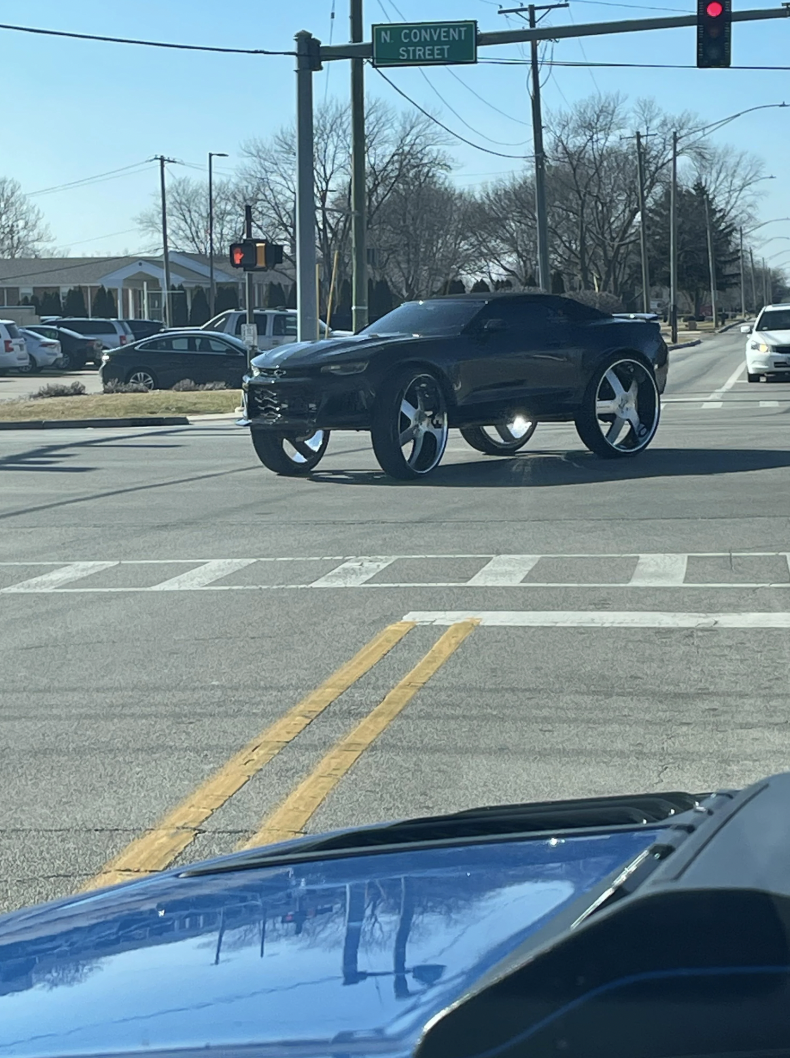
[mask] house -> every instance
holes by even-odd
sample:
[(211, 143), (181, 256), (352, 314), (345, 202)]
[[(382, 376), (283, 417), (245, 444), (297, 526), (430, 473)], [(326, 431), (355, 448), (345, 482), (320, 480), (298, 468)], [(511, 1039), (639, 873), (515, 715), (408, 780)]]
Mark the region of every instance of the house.
[[(32, 258), (0, 259), (0, 308), (18, 305), (35, 296), (40, 299), (47, 292), (59, 292), (62, 298), (72, 289), (81, 288), (88, 311), (99, 287), (103, 286), (114, 293), (120, 318), (162, 319), (162, 293), (164, 286), (164, 267), (162, 255), (72, 258)], [(170, 287), (183, 287), (189, 311), (194, 293), (200, 287), (208, 294), (210, 270), (208, 256), (188, 253), (170, 252)], [(244, 275), (231, 269), (224, 257), (214, 262), (215, 286), (234, 286), (238, 291), (238, 304), (244, 303)], [(289, 285), (294, 279), (285, 271), (273, 270), (254, 275), (255, 305), (263, 305), (263, 292), (266, 285), (275, 281)]]

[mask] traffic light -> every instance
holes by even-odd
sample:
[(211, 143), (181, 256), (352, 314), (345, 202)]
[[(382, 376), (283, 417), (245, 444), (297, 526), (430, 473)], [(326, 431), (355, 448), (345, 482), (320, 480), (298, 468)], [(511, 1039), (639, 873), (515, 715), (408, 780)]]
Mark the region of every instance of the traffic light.
[(697, 0), (697, 68), (726, 68), (730, 67), (732, 0)]
[(235, 268), (241, 268), (247, 271), (268, 270), (283, 262), (283, 246), (262, 241), (249, 239), (230, 245), (230, 263)]

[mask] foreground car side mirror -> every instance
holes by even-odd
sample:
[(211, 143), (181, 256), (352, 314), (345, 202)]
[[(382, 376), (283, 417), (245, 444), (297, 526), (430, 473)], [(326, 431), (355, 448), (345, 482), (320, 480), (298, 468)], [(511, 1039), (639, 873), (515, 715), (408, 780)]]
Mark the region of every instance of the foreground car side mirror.
[(741, 333), (748, 334), (752, 333), (753, 329), (753, 326), (749, 324), (745, 325), (742, 325), (740, 329)]
[(507, 323), (501, 318), (491, 318), (484, 323), (483, 328), (483, 332), (501, 332), (508, 329)]

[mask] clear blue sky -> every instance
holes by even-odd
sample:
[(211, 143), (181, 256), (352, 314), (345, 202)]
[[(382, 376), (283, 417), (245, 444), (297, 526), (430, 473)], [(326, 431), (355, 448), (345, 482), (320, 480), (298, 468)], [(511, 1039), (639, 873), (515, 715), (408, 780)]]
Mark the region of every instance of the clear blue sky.
[[(266, 136), (292, 118), (294, 97), (293, 59), (175, 52), (116, 44), (77, 41), (1, 31), (0, 83), (5, 101), (0, 173), (17, 178), (27, 193), (127, 166), (159, 153), (203, 166), (209, 149), (232, 155), (216, 165), (231, 168), (239, 162), (239, 145), (251, 136)], [(137, 0), (133, 5), (91, 0), (5, 0), (2, 17), (6, 23), (109, 35), (235, 47), (292, 48), (295, 31), (307, 28), (326, 43), (348, 39), (348, 0), (334, 0), (335, 18), (331, 24), (332, 0), (235, 0), (227, 5), (206, 0)], [(788, 72), (554, 68), (543, 93), (547, 113), (598, 91), (655, 97), (666, 111), (696, 110), (708, 121), (760, 104), (790, 101)], [(511, 117), (500, 116), (459, 84), (446, 69), (426, 70), (427, 78), (477, 132), (465, 128), (443, 105), (417, 69), (394, 71), (390, 75), (411, 96), (473, 141), (505, 154), (531, 154), (526, 68), (482, 65), (453, 68), (464, 82)], [(84, 188), (36, 196), (59, 246), (74, 254), (137, 252), (142, 245), (132, 220), (158, 190), (156, 165)], [(718, 140), (758, 152), (777, 179), (763, 183), (762, 218), (790, 216), (790, 109), (749, 115), (718, 134)], [(563, 41), (554, 46), (555, 60), (694, 63), (694, 28)], [(790, 65), (790, 19), (733, 26), (733, 64)], [(571, 0), (571, 7), (551, 13), (552, 24), (587, 23), (694, 11), (688, 0), (623, 3)], [(394, 0), (405, 20), (476, 18), (482, 31), (508, 27), (495, 0)], [(453, 148), (459, 184), (469, 185), (520, 166), (519, 160), (496, 157), (459, 143)], [(316, 99), (328, 94), (348, 98), (348, 63), (335, 62), (316, 75)], [(391, 0), (365, 0), (366, 35), (371, 23), (389, 21), (385, 8), (399, 21)], [(407, 106), (373, 70), (367, 73), (367, 94)], [(484, 57), (521, 57), (523, 45), (481, 50)], [(790, 234), (790, 222), (765, 227), (765, 236)], [(768, 5), (767, 0), (735, 0), (735, 9)], [(774, 240), (765, 252), (780, 251), (785, 243)]]

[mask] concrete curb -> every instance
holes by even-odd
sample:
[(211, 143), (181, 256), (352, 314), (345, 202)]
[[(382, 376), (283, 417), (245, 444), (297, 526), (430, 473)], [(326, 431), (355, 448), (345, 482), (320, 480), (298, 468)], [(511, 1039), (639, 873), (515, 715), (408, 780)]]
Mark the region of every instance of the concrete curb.
[(149, 417), (117, 418), (101, 418), (77, 420), (42, 420), (20, 421), (0, 421), (0, 430), (40, 429), (105, 428), (112, 427), (123, 428), (153, 426), (157, 427), (166, 426), (183, 426), (190, 425), (190, 420), (184, 416), (147, 416)]
[(670, 345), (667, 347), (669, 351), (692, 347), (702, 344), (702, 338), (683, 343), (679, 343), (674, 345)]

